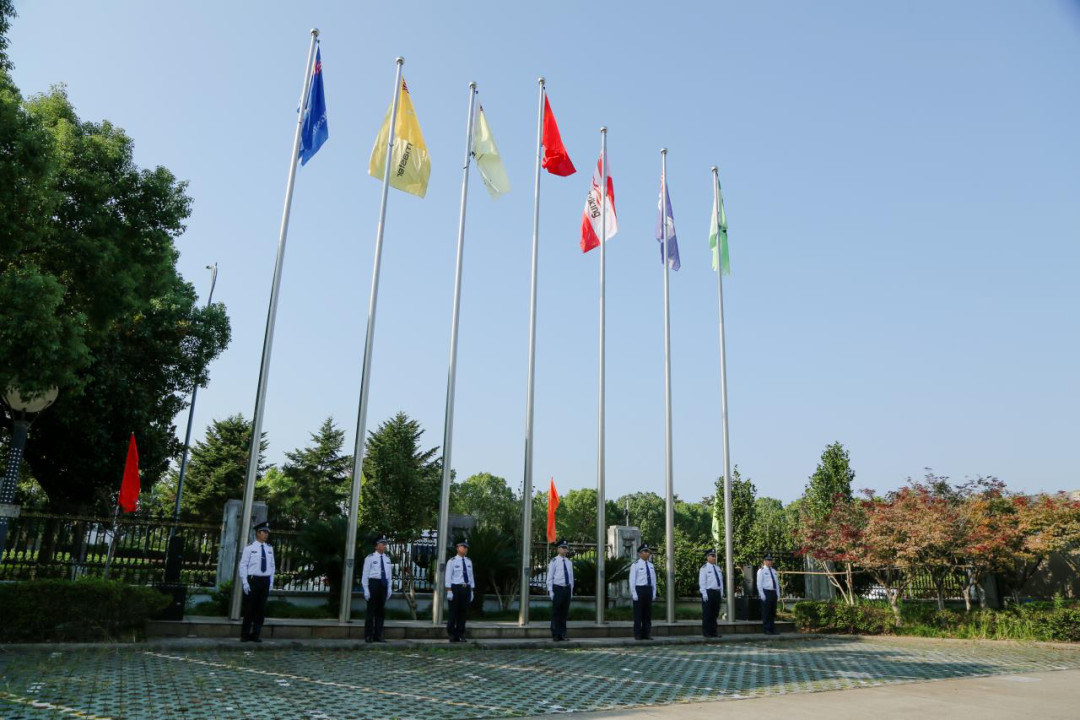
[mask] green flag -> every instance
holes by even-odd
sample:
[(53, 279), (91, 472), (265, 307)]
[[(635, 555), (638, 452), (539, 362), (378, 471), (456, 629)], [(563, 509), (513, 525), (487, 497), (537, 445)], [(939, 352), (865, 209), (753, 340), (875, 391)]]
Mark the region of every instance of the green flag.
[(722, 532), (720, 516), (722, 500), (722, 496), (718, 495), (714, 499), (712, 510), (712, 517), (711, 532), (714, 543), (714, 547), (719, 548), (723, 542), (721, 536)]
[(710, 227), (709, 243), (712, 253), (712, 265), (714, 272), (722, 265), (722, 272), (726, 275), (730, 274), (730, 269), (728, 249), (727, 226), (726, 215), (721, 191), (717, 180), (717, 184)]

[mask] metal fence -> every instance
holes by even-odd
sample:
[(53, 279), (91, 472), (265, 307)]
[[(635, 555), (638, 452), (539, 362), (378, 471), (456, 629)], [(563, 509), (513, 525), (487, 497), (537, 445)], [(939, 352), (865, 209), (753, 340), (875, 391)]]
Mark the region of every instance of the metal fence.
[[(24, 580), (44, 578), (76, 579), (103, 576), (110, 544), (115, 536), (115, 546), (110, 571), (111, 577), (133, 584), (156, 584), (164, 581), (166, 547), (172, 526), (171, 522), (137, 516), (121, 517), (114, 526), (111, 518), (24, 512), (10, 523), (7, 545), (0, 561), (0, 580)], [(219, 526), (177, 523), (176, 534), (184, 539), (185, 549), (181, 571), (181, 581), (190, 586), (212, 586), (215, 580), (221, 531)]]

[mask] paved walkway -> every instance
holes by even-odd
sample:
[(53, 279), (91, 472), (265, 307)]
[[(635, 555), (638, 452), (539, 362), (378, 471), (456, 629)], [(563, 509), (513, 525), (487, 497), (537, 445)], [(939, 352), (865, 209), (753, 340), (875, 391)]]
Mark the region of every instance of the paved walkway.
[[(759, 703), (797, 702), (799, 716), (833, 696), (819, 691), (867, 688), (893, 692), (898, 701), (925, 691), (906, 683), (1038, 673), (1058, 679), (1052, 671), (1066, 671), (1074, 682), (1080, 671), (1080, 648), (1056, 645), (838, 638), (614, 646), (597, 645), (570, 649), (439, 646), (392, 648), (360, 653), (351, 648), (246, 646), (242, 648), (161, 646), (29, 648), (9, 646), (0, 651), (0, 716), (9, 720), (66, 717), (136, 720), (195, 718), (301, 718), (308, 720), (399, 718), (488, 718), (622, 710), (622, 717), (703, 717), (708, 708), (748, 711)], [(1027, 698), (1026, 713), (1045, 719), (1057, 711), (1038, 683), (1016, 683), (1015, 703)], [(839, 694), (845, 701), (861, 702), (875, 696), (864, 692)], [(835, 710), (828, 717), (870, 716)], [(632, 707), (650, 707), (643, 715), (626, 711)], [(720, 702), (748, 698), (766, 698), (748, 703)]]

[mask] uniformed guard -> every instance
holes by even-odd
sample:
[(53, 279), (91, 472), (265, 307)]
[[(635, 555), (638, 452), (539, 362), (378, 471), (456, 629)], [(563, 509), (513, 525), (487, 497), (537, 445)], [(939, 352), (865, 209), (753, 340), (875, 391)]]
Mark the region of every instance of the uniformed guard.
[(447, 629), (451, 643), (464, 642), (468, 607), (472, 599), (475, 586), (475, 576), (471, 560), (467, 558), (469, 545), (467, 540), (460, 540), (456, 546), (457, 555), (447, 561), (445, 569), (445, 584), (449, 606)]
[(771, 554), (766, 554), (763, 559), (764, 566), (757, 571), (756, 582), (760, 599), (762, 603), (762, 618), (764, 633), (770, 635), (776, 635), (780, 634), (775, 630), (775, 619), (780, 588), (777, 575), (772, 566), (773, 560)]
[(572, 563), (567, 559), (568, 549), (568, 542), (564, 539), (555, 544), (557, 555), (550, 561), (547, 573), (547, 586), (549, 597), (552, 601), (551, 630), (553, 641), (567, 641), (567, 628), (566, 624), (573, 593), (574, 577)]
[(702, 599), (702, 628), (703, 636), (707, 638), (718, 638), (717, 625), (717, 620), (724, 588), (722, 576), (717, 566), (717, 555), (715, 549), (709, 549), (706, 553), (706, 562), (699, 571), (699, 589)]
[(386, 537), (380, 536), (375, 543), (375, 551), (366, 558), (362, 575), (362, 586), (366, 602), (365, 617), (365, 642), (384, 643), (383, 634), (385, 605), (392, 592), (391, 578), (392, 574), (391, 562), (386, 554), (388, 542)]
[(651, 622), (652, 604), (657, 596), (657, 579), (655, 567), (649, 560), (651, 550), (646, 542), (638, 548), (639, 559), (630, 567), (629, 582), (633, 603), (634, 629), (634, 636), (636, 640), (651, 640)]
[(275, 571), (275, 563), (273, 549), (267, 542), (270, 531), (269, 522), (263, 522), (254, 526), (256, 540), (244, 548), (241, 555), (238, 574), (244, 591), (243, 618), (241, 632), (241, 642), (261, 642), (260, 636), (265, 617), (265, 610)]

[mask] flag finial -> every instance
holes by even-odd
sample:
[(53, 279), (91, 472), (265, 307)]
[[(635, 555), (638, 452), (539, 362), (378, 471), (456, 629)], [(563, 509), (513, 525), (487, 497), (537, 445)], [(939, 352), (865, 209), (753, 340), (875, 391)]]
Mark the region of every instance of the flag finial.
[(600, 131), (602, 134), (606, 134), (608, 129), (607, 126), (601, 126)]
[(717, 174), (718, 172), (718, 167), (714, 165), (714, 166), (711, 167), (711, 170), (713, 174)]
[(662, 155), (666, 155), (668, 150), (666, 147), (662, 147), (660, 151)]
[(396, 64), (404, 66), (403, 65), (405, 60), (402, 56), (398, 56), (396, 59)]
[(473, 81), (469, 83), (469, 87), (472, 91), (476, 92), (477, 88), (477, 82)]
[(543, 75), (538, 78), (538, 84), (542, 86), (544, 86), (546, 82), (546, 80)]
[(318, 38), (320, 34), (320, 30), (317, 28), (312, 28), (310, 31), (311, 35), (316, 36), (314, 37)]

